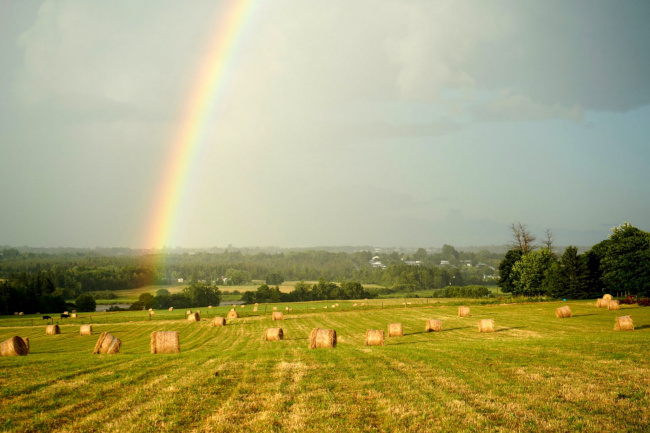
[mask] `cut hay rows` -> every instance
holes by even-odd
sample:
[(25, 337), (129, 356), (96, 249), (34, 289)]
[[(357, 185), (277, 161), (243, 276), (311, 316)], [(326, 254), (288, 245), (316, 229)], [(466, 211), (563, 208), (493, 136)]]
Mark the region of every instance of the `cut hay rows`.
[(239, 316), (236, 310), (235, 309), (231, 309), (228, 313), (227, 316), (228, 319), (237, 319)]
[(81, 325), (80, 328), (80, 334), (81, 336), (85, 336), (92, 335), (92, 325), (88, 325), (90, 324), (86, 325)]
[(388, 338), (392, 337), (403, 336), (403, 328), (401, 323), (393, 323), (388, 325)]
[(226, 319), (222, 317), (214, 317), (214, 318), (212, 322), (213, 326), (225, 326), (226, 324)]
[(51, 335), (60, 334), (61, 332), (59, 326), (55, 324), (56, 325), (47, 325), (46, 330), (46, 335)]
[(159, 331), (157, 332), (152, 332), (151, 337), (150, 350), (152, 354), (159, 354), (180, 353), (179, 331)]
[(309, 336), (309, 349), (322, 348), (335, 348), (337, 341), (337, 335), (335, 330), (331, 329), (324, 329), (314, 328), (311, 332)]
[(478, 332), (481, 333), (489, 333), (494, 332), (494, 320), (492, 319), (482, 319), (480, 320), (479, 321), (478, 328)]
[(610, 300), (608, 303), (608, 310), (619, 310), (620, 307), (619, 302), (618, 300)]
[(458, 308), (458, 316), (461, 317), (469, 317), (470, 313), (470, 308), (468, 307), (462, 306)]
[(615, 331), (629, 331), (634, 330), (634, 325), (633, 320), (631, 316), (621, 316), (616, 318), (615, 327), (614, 326)]
[(443, 331), (442, 330), (442, 321), (440, 320), (432, 319), (428, 319), (426, 322), (425, 332)]
[(28, 354), (29, 350), (27, 346), (22, 338), (18, 336), (15, 336), (11, 338), (0, 343), (0, 356), (24, 356)]
[(273, 312), (272, 315), (272, 320), (274, 321), (283, 320), (283, 313), (281, 312)]
[(191, 322), (196, 322), (200, 321), (200, 313), (198, 310), (197, 312), (190, 314), (187, 318), (188, 321)]
[(365, 345), (368, 346), (378, 346), (376, 345), (383, 346), (384, 344), (384, 330), (367, 330), (366, 333)]
[(265, 332), (265, 341), (278, 341), (283, 339), (284, 333), (283, 329), (281, 328), (268, 328)]
[(572, 312), (569, 306), (564, 306), (556, 309), (555, 314), (556, 314), (556, 318), (568, 318), (572, 317)]
[(93, 350), (93, 354), (115, 354), (119, 353), (121, 346), (121, 340), (112, 335), (107, 332), (102, 332)]

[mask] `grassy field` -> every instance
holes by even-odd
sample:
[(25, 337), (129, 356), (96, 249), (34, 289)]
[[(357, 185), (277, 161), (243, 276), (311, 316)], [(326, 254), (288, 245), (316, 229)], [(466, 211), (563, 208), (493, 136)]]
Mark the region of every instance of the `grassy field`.
[[(0, 341), (15, 335), (30, 338), (31, 352), (27, 357), (0, 357), (0, 428), (6, 431), (224, 431), (594, 431), (648, 431), (650, 427), (650, 309), (624, 305), (620, 312), (597, 309), (594, 301), (483, 306), (472, 305), (470, 318), (458, 318), (457, 307), (438, 303), (402, 305), (373, 299), (363, 308), (341, 300), (339, 309), (331, 309), (331, 302), (289, 304), (293, 309), (283, 322), (270, 321), (271, 307), (253, 314), (251, 306), (236, 309), (242, 316), (223, 327), (212, 327), (208, 319), (192, 324), (183, 319), (184, 312), (156, 311), (151, 322), (145, 312), (93, 313), (63, 322), (61, 335), (46, 336), (43, 322), (31, 327), (33, 316), (0, 318)], [(151, 331), (180, 330), (181, 354), (151, 355), (148, 350)], [(386, 346), (364, 346), (366, 329), (384, 329), (393, 322), (403, 323), (405, 336), (386, 339)], [(339, 345), (334, 349), (308, 349), (308, 334), (315, 327), (336, 329)], [(116, 355), (91, 355), (93, 347), (101, 331), (108, 331), (122, 340), (122, 351)], [(630, 332), (614, 332), (614, 317), (631, 314), (637, 330)], [(286, 339), (278, 342), (263, 342), (264, 329), (282, 325)], [(494, 318), (496, 333), (478, 334), (477, 321), (483, 318)], [(443, 332), (424, 333), (425, 319), (442, 319)], [(554, 308), (567, 304), (574, 312), (572, 319), (555, 319)], [(79, 337), (79, 324), (93, 322), (93, 336)], [(227, 308), (201, 309), (204, 315), (225, 315)]]

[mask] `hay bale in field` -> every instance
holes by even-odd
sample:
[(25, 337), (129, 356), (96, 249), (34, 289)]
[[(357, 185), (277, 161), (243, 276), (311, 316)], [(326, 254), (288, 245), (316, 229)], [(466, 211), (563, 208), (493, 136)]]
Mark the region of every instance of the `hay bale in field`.
[(600, 298), (597, 300), (597, 304), (596, 304), (598, 308), (608, 308), (609, 303), (610, 301), (606, 299), (602, 298)]
[(202, 311), (198, 310), (194, 313), (198, 313), (199, 315), (202, 313), (200, 312)]
[(377, 345), (384, 346), (384, 330), (367, 330), (366, 335), (365, 346), (373, 346)]
[(24, 341), (20, 336), (15, 336), (11, 338), (0, 343), (0, 356), (24, 356), (28, 354), (29, 350), (28, 346), (26, 346)]
[(458, 310), (458, 316), (461, 317), (466, 317), (470, 316), (470, 309), (469, 307), (461, 306)]
[(160, 331), (156, 332), (152, 332), (151, 337), (151, 354), (180, 353), (179, 332), (177, 331)]
[(336, 303), (335, 306), (338, 307), (339, 307), (339, 303)]
[(619, 302), (618, 300), (610, 300), (608, 303), (608, 310), (619, 310), (620, 307)]
[(258, 311), (258, 307), (256, 306), (254, 306), (253, 311), (253, 312), (257, 312)]
[(149, 312), (153, 312), (153, 309), (151, 308), (148, 309)]
[(227, 317), (229, 319), (236, 319), (239, 317), (237, 311), (234, 309), (232, 309), (228, 312)]
[(494, 320), (492, 319), (480, 319), (478, 327), (479, 333), (487, 333), (494, 332)]
[(314, 328), (311, 332), (309, 338), (309, 349), (320, 348), (336, 348), (337, 338), (336, 331), (332, 329), (324, 329)]
[(281, 312), (273, 312), (272, 315), (272, 320), (275, 321), (279, 320), (283, 320), (283, 313)]
[(188, 315), (192, 314), (192, 311), (190, 310), (189, 309), (186, 313), (186, 315)]
[(222, 317), (215, 317), (212, 322), (213, 324), (213, 326), (225, 326), (226, 324), (226, 319)]
[(388, 325), (388, 335), (389, 339), (390, 337), (403, 336), (403, 328), (401, 323), (393, 323)]
[(88, 324), (89, 325), (81, 325), (80, 330), (80, 334), (81, 336), (92, 335), (92, 326)]
[(189, 315), (187, 318), (188, 321), (192, 322), (196, 322), (200, 321), (200, 314), (198, 311), (194, 313)]
[(212, 309), (212, 306), (210, 305), (209, 304), (208, 309)]
[(29, 338), (27, 337), (23, 337), (22, 339), (25, 344), (27, 348), (27, 349), (28, 354), (30, 349), (30, 345)]
[(353, 307), (357, 307), (357, 303), (355, 303), (354, 302)]
[(359, 306), (363, 307), (367, 304), (363, 303), (360, 303), (362, 304)]
[(616, 318), (615, 328), (615, 331), (623, 331), (634, 330), (634, 326), (633, 319), (629, 316), (622, 316)]
[(336, 308), (336, 305), (335, 304), (330, 307), (332, 308)]
[(286, 306), (285, 311), (289, 311), (290, 309), (291, 308), (287, 307)]
[(70, 316), (71, 318), (76, 319), (77, 317), (77, 313), (71, 313)]
[(68, 311), (64, 311), (63, 314), (67, 315), (70, 313)]
[(121, 346), (121, 340), (112, 335), (107, 332), (102, 332), (93, 350), (93, 354), (118, 354)]
[(603, 295), (602, 299), (606, 300), (608, 301), (613, 299), (612, 295), (608, 294), (604, 294), (606, 295)]
[(20, 314), (18, 312), (14, 312), (14, 316), (15, 314), (16, 316)]
[(556, 318), (568, 318), (572, 317), (572, 312), (569, 306), (564, 306), (556, 309), (555, 314), (556, 314)]
[(277, 311), (277, 307), (273, 307), (273, 311)]
[(60, 330), (59, 326), (55, 324), (56, 325), (47, 325), (46, 330), (46, 335), (53, 335), (62, 333), (60, 331)]
[(442, 330), (442, 324), (441, 320), (433, 319), (429, 319), (426, 321), (426, 325), (425, 332), (443, 331)]
[(169, 307), (168, 311), (171, 312), (173, 311), (173, 307)]
[(18, 314), (19, 316), (23, 316), (24, 314), (24, 312), (19, 312)]
[(325, 306), (324, 305), (324, 309), (327, 309), (329, 307)]
[(245, 305), (241, 305), (240, 308), (245, 308)]
[(278, 341), (283, 339), (283, 329), (281, 328), (268, 328), (265, 333), (265, 340), (268, 341)]

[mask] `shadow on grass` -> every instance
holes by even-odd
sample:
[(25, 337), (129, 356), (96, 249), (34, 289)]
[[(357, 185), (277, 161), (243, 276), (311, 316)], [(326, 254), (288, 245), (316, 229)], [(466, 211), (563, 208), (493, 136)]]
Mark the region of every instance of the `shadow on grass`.
[(636, 327), (635, 326), (635, 330), (638, 330), (650, 328), (650, 325), (644, 325)]
[(578, 317), (587, 316), (598, 315), (595, 313), (584, 313), (582, 314), (572, 314), (572, 317)]
[(503, 332), (513, 330), (523, 329), (528, 328), (524, 326), (522, 327), (517, 327), (501, 328), (494, 331), (495, 332)]

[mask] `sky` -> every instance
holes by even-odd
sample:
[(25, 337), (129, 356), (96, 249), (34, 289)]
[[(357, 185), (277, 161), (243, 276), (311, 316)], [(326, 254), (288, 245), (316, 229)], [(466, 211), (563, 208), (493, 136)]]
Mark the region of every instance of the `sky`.
[[(170, 215), (159, 215), (157, 201), (168, 193), (162, 187), (177, 163), (173, 157), (190, 99), (229, 10), (242, 1), (125, 0), (112, 2), (0, 0), (0, 244), (16, 246), (132, 247), (315, 246), (356, 245), (428, 247), (507, 244), (510, 224), (520, 221), (540, 237), (550, 227), (558, 245), (590, 245), (605, 239), (613, 227), (625, 221), (650, 231), (650, 3), (644, 0), (510, 1), (338, 0), (251, 0), (245, 7), (245, 19), (231, 23), (237, 34), (219, 76), (219, 91), (210, 97), (210, 108), (201, 119), (194, 155), (183, 174), (181, 193)], [(160, 218), (168, 223), (166, 235), (151, 240), (151, 227)]]

